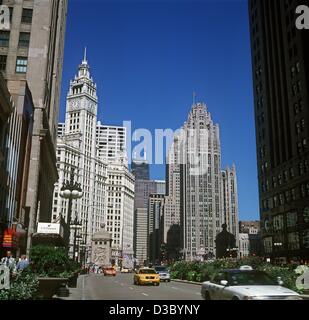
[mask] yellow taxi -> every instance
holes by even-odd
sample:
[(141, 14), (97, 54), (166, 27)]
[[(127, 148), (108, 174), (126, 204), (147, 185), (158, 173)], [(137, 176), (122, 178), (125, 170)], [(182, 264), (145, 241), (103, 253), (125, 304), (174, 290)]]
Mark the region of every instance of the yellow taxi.
[(152, 284), (156, 286), (159, 286), (160, 284), (160, 277), (158, 273), (157, 273), (155, 269), (147, 268), (141, 268), (135, 273), (134, 278), (134, 283), (135, 285)]

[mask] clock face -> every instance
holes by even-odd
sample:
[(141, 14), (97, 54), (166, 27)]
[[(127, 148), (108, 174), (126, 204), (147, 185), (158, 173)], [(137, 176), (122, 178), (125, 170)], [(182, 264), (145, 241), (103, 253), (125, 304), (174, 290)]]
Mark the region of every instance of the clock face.
[(80, 101), (75, 99), (76, 100), (71, 100), (70, 103), (70, 107), (72, 110), (76, 110), (76, 109), (80, 108)]

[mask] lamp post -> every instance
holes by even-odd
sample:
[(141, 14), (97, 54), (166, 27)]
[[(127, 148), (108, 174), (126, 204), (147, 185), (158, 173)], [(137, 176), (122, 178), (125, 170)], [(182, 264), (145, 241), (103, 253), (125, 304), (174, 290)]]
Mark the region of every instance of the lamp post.
[(78, 220), (77, 215), (76, 216), (73, 222), (71, 222), (71, 228), (75, 229), (74, 230), (74, 234), (73, 251), (73, 260), (77, 261), (78, 260), (76, 254), (76, 247), (77, 235), (77, 231), (81, 229), (82, 227), (82, 223)]
[(63, 199), (68, 199), (68, 211), (67, 216), (68, 230), (67, 241), (68, 247), (69, 249), (70, 235), (70, 226), (72, 211), (72, 201), (78, 199), (82, 198), (83, 194), (82, 190), (81, 185), (80, 183), (74, 182), (74, 168), (72, 168), (71, 171), (70, 177), (70, 181), (66, 180), (67, 181), (64, 181), (63, 185), (60, 191), (60, 197), (65, 198)]

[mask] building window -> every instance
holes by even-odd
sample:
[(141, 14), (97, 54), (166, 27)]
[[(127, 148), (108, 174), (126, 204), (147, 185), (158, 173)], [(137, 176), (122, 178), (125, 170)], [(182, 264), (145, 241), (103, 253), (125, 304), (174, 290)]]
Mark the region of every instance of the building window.
[(274, 230), (279, 231), (277, 230), (282, 230), (284, 226), (283, 219), (283, 215), (278, 215), (274, 217), (273, 220), (273, 224)]
[(309, 207), (306, 207), (303, 212), (304, 223), (309, 223)]
[(19, 42), (19, 47), (24, 47), (28, 48), (29, 47), (30, 39), (30, 33), (22, 32), (20, 33)]
[(303, 246), (304, 248), (309, 249), (309, 229), (307, 230), (305, 230), (303, 234)]
[(5, 71), (6, 69), (7, 56), (5, 55), (0, 55), (0, 71)]
[(27, 71), (27, 64), (28, 60), (27, 57), (17, 57), (16, 66), (16, 73), (26, 73)]
[(31, 24), (32, 22), (33, 10), (31, 9), (23, 9), (22, 14), (21, 22), (24, 23)]
[(272, 251), (272, 237), (268, 237), (264, 239), (264, 247), (265, 253), (271, 253)]
[(0, 46), (3, 47), (9, 47), (10, 33), (10, 31), (0, 31)]
[(300, 246), (299, 245), (299, 236), (297, 232), (291, 232), (293, 233), (288, 233), (288, 249), (291, 250), (298, 250)]
[(287, 227), (292, 227), (296, 225), (297, 223), (297, 212), (290, 212), (288, 213), (287, 214)]

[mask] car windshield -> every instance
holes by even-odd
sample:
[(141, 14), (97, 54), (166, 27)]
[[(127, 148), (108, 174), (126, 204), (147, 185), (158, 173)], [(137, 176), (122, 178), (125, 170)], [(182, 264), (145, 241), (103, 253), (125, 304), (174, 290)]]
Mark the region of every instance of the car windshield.
[(278, 285), (278, 284), (274, 279), (264, 272), (256, 271), (242, 271), (238, 272), (228, 273), (228, 281), (229, 285), (233, 286), (252, 285)]
[(167, 271), (166, 267), (160, 266), (156, 267), (155, 266), (155, 270), (159, 272), (163, 271), (166, 272), (167, 272)]
[(143, 269), (138, 272), (141, 274), (156, 274), (156, 271), (153, 269)]

